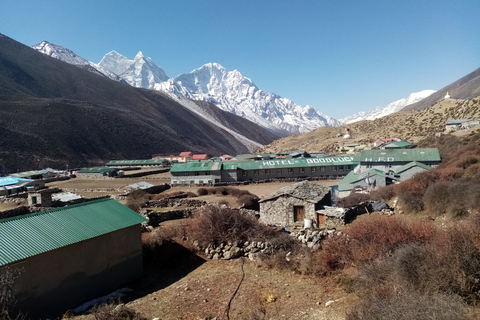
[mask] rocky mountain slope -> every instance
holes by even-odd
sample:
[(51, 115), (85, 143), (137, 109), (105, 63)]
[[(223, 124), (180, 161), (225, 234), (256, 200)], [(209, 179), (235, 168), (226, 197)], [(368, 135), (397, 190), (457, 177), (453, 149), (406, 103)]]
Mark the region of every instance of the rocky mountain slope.
[(189, 151), (216, 154), (230, 153), (235, 154), (244, 153), (263, 144), (273, 141), (277, 136), (253, 123), (208, 104), (200, 105), (188, 101), (184, 103), (158, 91), (139, 89), (84, 70), (45, 55), (0, 34), (0, 137), (0, 164), (6, 171), (29, 170), (50, 166), (63, 168), (67, 162), (71, 166), (80, 166), (100, 164), (113, 159), (134, 159), (149, 158), (151, 154)]
[(422, 100), (434, 93), (435, 93), (435, 90), (425, 90), (411, 94), (406, 98), (400, 99), (389, 104), (385, 107), (377, 107), (376, 109), (368, 111), (363, 111), (339, 120), (344, 124), (347, 124), (359, 121), (366, 120), (372, 120), (383, 117), (390, 114), (397, 112), (401, 110), (407, 106)]
[(454, 99), (472, 99), (480, 95), (480, 67), (474, 71), (452, 83), (444, 87), (428, 97), (416, 103), (409, 105), (403, 109), (403, 111), (420, 110), (426, 108), (444, 99), (447, 93)]
[(269, 92), (261, 90), (249, 79), (243, 76), (237, 70), (229, 71), (217, 63), (209, 63), (187, 74), (183, 74), (171, 79), (166, 75), (163, 69), (158, 66), (148, 57), (139, 52), (132, 61), (117, 52), (112, 51), (104, 56), (99, 64), (88, 61), (78, 56), (68, 49), (44, 41), (33, 48), (43, 53), (72, 64), (79, 66), (88, 66), (91, 71), (103, 74), (115, 80), (120, 79), (135, 87), (158, 90), (163, 92), (176, 94), (190, 99), (209, 102), (224, 110), (245, 118), (281, 136), (310, 131), (320, 126), (333, 126), (340, 125), (339, 121), (321, 113), (311, 106), (301, 107), (290, 100)]
[[(270, 144), (258, 149), (258, 153), (270, 153), (281, 151), (302, 149), (311, 152), (322, 152), (334, 154), (339, 153), (340, 147), (349, 144), (369, 144), (379, 138), (398, 138), (415, 144), (422, 140), (436, 135), (445, 131), (445, 122), (450, 119), (480, 118), (480, 95), (476, 99), (464, 100), (447, 99), (439, 102), (430, 107), (417, 111), (399, 112), (378, 119), (361, 121), (335, 128), (329, 127), (323, 127), (307, 133), (288, 137), (277, 140)], [(480, 125), (471, 129), (458, 131), (454, 134), (469, 134), (480, 129)], [(352, 139), (342, 139), (348, 127)]]
[(237, 70), (229, 71), (217, 63), (209, 63), (187, 74), (180, 75), (165, 82), (156, 84), (154, 88), (161, 91), (175, 93), (196, 100), (211, 102), (220, 108), (248, 119), (280, 135), (286, 135), (310, 131), (321, 126), (335, 126), (340, 124), (337, 120), (322, 114), (310, 106), (301, 107), (290, 100), (279, 96), (273, 93), (261, 90), (249, 79), (243, 76)]

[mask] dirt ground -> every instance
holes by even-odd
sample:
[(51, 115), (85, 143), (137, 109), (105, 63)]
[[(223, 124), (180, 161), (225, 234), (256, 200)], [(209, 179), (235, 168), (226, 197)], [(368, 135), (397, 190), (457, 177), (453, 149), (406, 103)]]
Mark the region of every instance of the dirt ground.
[[(250, 261), (246, 258), (228, 261), (224, 260), (205, 260), (181, 248), (166, 248), (166, 256), (145, 264), (145, 276), (130, 286), (135, 292), (123, 298), (127, 305), (148, 319), (158, 318), (164, 320), (193, 320), (214, 318), (224, 319), (344, 319), (346, 309), (356, 301), (355, 295), (346, 293), (334, 280), (298, 274), (288, 271), (270, 269), (260, 263)], [(75, 319), (95, 319), (93, 315), (88, 314), (75, 317)], [(169, 250), (177, 252), (168, 258)], [(177, 243), (170, 246), (179, 246)]]

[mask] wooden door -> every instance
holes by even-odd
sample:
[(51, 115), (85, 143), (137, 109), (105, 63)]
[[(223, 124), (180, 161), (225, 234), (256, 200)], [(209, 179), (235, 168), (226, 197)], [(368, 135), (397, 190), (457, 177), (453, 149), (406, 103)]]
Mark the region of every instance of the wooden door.
[(325, 224), (325, 216), (321, 214), (318, 214), (317, 212), (317, 225), (318, 223), (317, 227), (318, 227)]
[(304, 218), (304, 206), (294, 206), (294, 221), (302, 221)]

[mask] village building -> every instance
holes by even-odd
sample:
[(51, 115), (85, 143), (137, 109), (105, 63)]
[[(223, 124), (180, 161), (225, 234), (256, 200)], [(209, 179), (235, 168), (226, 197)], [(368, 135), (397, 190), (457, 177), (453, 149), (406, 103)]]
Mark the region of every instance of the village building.
[(171, 171), (171, 185), (188, 184), (207, 184), (230, 183), (249, 182), (279, 180), (290, 179), (335, 179), (344, 176), (353, 169), (357, 163), (353, 161), (353, 156), (344, 156), (340, 157), (335, 157), (303, 158), (304, 157), (262, 160), (226, 161), (204, 161), (181, 163), (173, 164)]
[(405, 141), (399, 140), (398, 141), (394, 141), (381, 146), (380, 150), (381, 149), (407, 149), (412, 147), (412, 144), (409, 143)]
[(154, 159), (131, 160), (112, 160), (106, 163), (107, 168), (108, 167), (121, 169), (128, 168), (149, 168), (164, 167), (169, 165), (169, 161), (167, 159), (163, 158), (156, 158)]
[(140, 224), (147, 219), (109, 197), (84, 203), (0, 220), (0, 269), (7, 267), (22, 271), (15, 283), (14, 292), (18, 300), (16, 308), (28, 314), (29, 318), (56, 318), (68, 309), (74, 308), (85, 302), (113, 291), (140, 277), (143, 271)]
[(7, 177), (0, 177), (0, 196), (8, 196), (13, 195), (30, 190), (37, 190), (41, 189), (45, 187), (45, 183), (41, 180), (34, 180), (9, 176)]
[(475, 126), (479, 125), (480, 121), (480, 119), (450, 119), (446, 121), (445, 126), (445, 132), (455, 131), (457, 130), (468, 129)]
[(367, 193), (376, 188), (385, 186), (408, 179), (417, 173), (433, 169), (440, 163), (440, 157), (437, 148), (424, 148), (422, 149), (395, 149), (373, 150), (364, 151), (359, 155), (354, 157), (361, 163), (355, 169), (347, 174), (338, 185), (338, 192), (334, 195), (340, 198), (348, 196), (353, 191), (360, 193)]
[(341, 198), (348, 196), (352, 191), (359, 193), (368, 193), (372, 190), (379, 187), (383, 187), (394, 183), (401, 180), (398, 175), (387, 174), (381, 170), (375, 169), (369, 169), (363, 171), (360, 173), (356, 173), (353, 171), (349, 172), (340, 182), (338, 185), (338, 189), (334, 196)]
[(372, 150), (364, 150), (359, 154), (354, 156), (354, 161), (360, 164), (355, 169), (355, 173), (362, 173), (370, 169), (377, 169), (387, 173), (394, 173), (396, 169), (409, 163), (415, 161), (424, 164), (433, 168), (439, 165), (441, 161), (438, 149), (436, 148), (416, 148), (412, 149), (394, 149)]
[(115, 177), (123, 175), (123, 171), (118, 169), (107, 166), (101, 166), (99, 167), (83, 168), (75, 172), (78, 176), (91, 177)]
[(285, 187), (260, 200), (260, 221), (267, 225), (274, 225), (288, 228), (297, 226), (303, 228), (305, 219), (318, 226), (320, 218), (317, 214), (317, 210), (323, 209), (324, 205), (331, 205), (331, 191), (329, 187), (322, 186), (313, 182), (307, 181), (303, 181)]

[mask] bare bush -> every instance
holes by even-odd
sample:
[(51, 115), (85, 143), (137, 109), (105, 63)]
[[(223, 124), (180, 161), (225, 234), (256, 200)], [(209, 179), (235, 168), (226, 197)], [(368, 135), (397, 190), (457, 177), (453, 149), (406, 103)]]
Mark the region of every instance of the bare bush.
[(458, 297), (450, 295), (440, 294), (428, 295), (415, 292), (394, 292), (393, 290), (388, 292), (385, 296), (373, 296), (362, 301), (346, 313), (346, 320), (377, 320), (381, 319), (404, 320), (422, 320), (426, 319), (447, 320), (467, 320), (472, 319), (469, 315), (466, 307)]
[(218, 244), (230, 241), (246, 241), (255, 237), (260, 232), (263, 226), (259, 224), (255, 217), (240, 213), (239, 210), (220, 206), (206, 206), (194, 218), (190, 223), (189, 234), (189, 238), (197, 240), (201, 245)]
[(127, 306), (123, 304), (118, 304), (113, 302), (109, 302), (93, 307), (91, 312), (94, 316), (96, 320), (145, 320), (148, 318), (142, 317), (139, 313)]
[(25, 319), (25, 316), (21, 314), (14, 315), (14, 310), (17, 300), (14, 293), (13, 288), (15, 282), (18, 278), (21, 272), (21, 269), (13, 269), (7, 266), (0, 269), (0, 320), (16, 320)]

